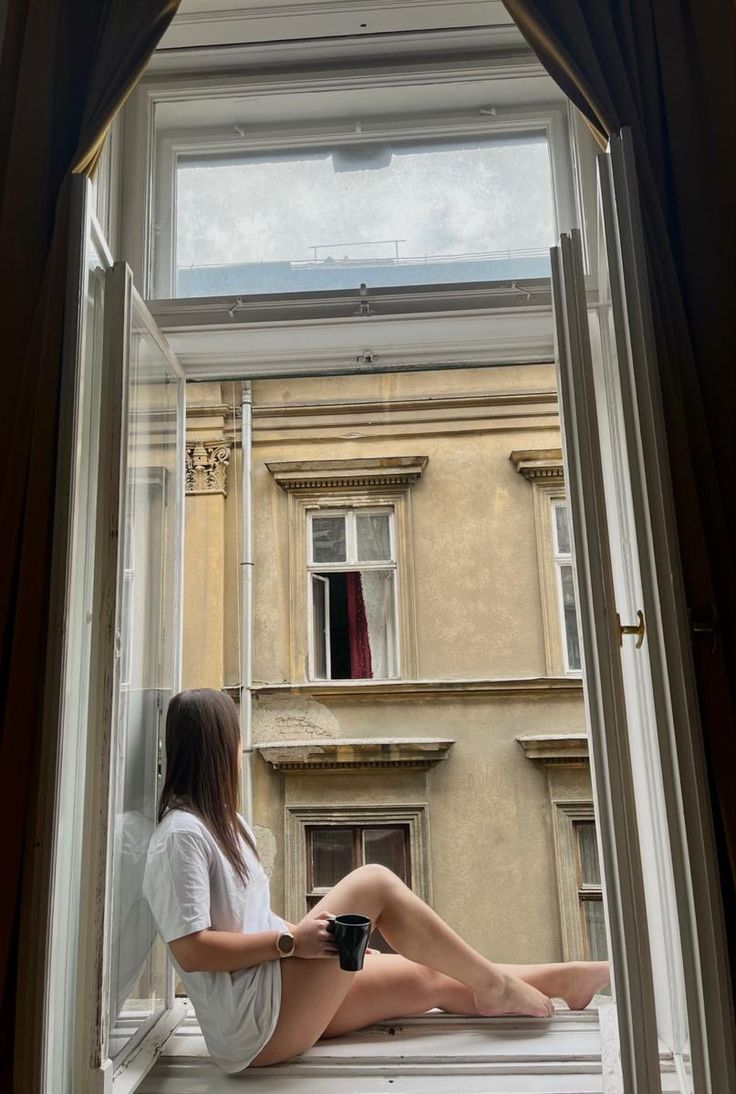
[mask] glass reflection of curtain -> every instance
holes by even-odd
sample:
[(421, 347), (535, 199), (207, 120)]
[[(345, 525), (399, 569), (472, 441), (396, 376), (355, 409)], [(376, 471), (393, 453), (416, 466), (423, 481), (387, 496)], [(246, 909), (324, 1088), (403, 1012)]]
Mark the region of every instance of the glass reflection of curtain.
[(390, 577), (385, 571), (369, 571), (361, 572), (362, 587), (374, 678), (386, 680), (390, 675), (388, 640), (388, 598), (387, 594)]
[[(736, 617), (736, 525), (732, 500), (736, 390), (732, 362), (736, 353), (736, 265), (733, 260), (736, 164), (728, 131), (733, 119), (733, 46), (736, 18), (732, 2), (676, 4), (659, 0), (504, 0), (505, 6), (545, 68), (584, 115), (601, 144), (625, 125), (632, 129), (642, 214), (664, 415), (687, 602), (692, 619), (731, 621)], [(736, 679), (729, 667), (736, 662), (736, 628), (720, 627), (717, 643), (707, 633), (693, 642), (703, 730), (711, 775), (724, 900), (734, 974), (736, 967), (736, 799), (731, 789), (736, 762)]]
[(347, 583), (347, 598), (351, 675), (352, 679), (364, 679), (373, 677), (371, 650), (366, 612), (361, 581), (361, 573), (349, 571), (346, 575)]

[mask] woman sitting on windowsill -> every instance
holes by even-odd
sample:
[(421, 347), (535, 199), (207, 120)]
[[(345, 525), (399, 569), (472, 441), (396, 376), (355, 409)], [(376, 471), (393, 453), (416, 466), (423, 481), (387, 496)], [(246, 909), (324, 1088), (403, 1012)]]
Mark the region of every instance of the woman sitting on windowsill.
[[(236, 811), (241, 734), (234, 702), (221, 692), (205, 689), (183, 692), (170, 701), (166, 727), (167, 768), (157, 826), (150, 840), (143, 889), (162, 937), (169, 945), (176, 967), (193, 1004), (210, 1054), (227, 1073), (281, 1062), (303, 1053), (321, 1038), (341, 1035), (384, 1019), (417, 1014), (436, 1007), (455, 1014), (552, 1016), (554, 1009), (549, 997), (563, 998), (571, 1009), (583, 1009), (609, 979), (607, 962), (534, 965), (495, 965), (469, 946), (389, 870), (376, 864), (360, 867), (338, 882), (298, 924), (292, 927), (270, 910), (269, 882), (259, 860), (252, 831)], [(361, 972), (341, 971), (328, 922), (344, 912), (366, 915), (397, 952), (393, 955), (368, 955)]]

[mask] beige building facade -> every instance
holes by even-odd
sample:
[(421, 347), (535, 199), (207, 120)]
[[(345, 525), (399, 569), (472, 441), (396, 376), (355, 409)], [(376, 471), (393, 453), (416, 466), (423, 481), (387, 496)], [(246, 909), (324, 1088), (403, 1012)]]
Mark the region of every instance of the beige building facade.
[(503, 961), (538, 961), (598, 955), (605, 945), (553, 365), (533, 365), (256, 381), (249, 388), (251, 491), (242, 491), (241, 384), (188, 384), (184, 685), (223, 687), (240, 700), (243, 633), (244, 506), (251, 505), (253, 594), (250, 624), (252, 679), (242, 701), (251, 701), (253, 813), (263, 859), (271, 874), (274, 906), (294, 921), (343, 873), (363, 861), (382, 861), (394, 868), (475, 946)]

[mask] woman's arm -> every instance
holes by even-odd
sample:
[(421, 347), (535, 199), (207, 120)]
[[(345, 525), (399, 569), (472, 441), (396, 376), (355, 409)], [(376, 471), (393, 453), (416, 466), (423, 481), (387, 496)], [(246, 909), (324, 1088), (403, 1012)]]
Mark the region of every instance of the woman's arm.
[[(276, 930), (252, 933), (229, 932), (207, 929), (184, 936), (169, 943), (173, 955), (184, 972), (217, 971), (233, 971), (252, 967), (262, 963), (279, 959), (276, 943), (281, 932)], [(327, 913), (322, 913), (317, 917), (307, 917), (291, 930), (295, 939), (294, 956), (302, 958), (319, 958), (334, 957), (336, 953), (332, 936), (326, 929), (326, 921), (332, 917)]]

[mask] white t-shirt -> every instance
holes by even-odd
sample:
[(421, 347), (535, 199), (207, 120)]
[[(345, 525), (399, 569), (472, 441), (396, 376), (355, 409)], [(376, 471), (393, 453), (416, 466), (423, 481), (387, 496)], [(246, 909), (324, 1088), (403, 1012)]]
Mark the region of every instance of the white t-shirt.
[[(257, 857), (242, 839), (249, 880), (244, 884), (205, 825), (193, 813), (178, 809), (170, 811), (155, 829), (150, 840), (142, 889), (165, 943), (204, 929), (250, 933), (286, 928), (283, 920), (271, 912), (269, 881)], [(225, 1072), (243, 1071), (270, 1039), (278, 1018), (281, 999), (281, 975), (279, 959), (234, 972), (186, 972), (173, 962), (192, 1002), (210, 1055)]]

